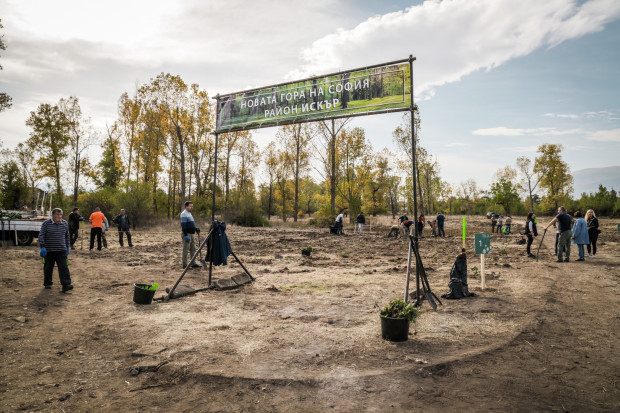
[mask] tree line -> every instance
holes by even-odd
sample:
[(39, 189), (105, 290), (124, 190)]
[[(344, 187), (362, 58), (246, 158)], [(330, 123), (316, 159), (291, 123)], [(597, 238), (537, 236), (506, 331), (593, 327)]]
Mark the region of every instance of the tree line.
[[(416, 141), (416, 170), (412, 170), (411, 115), (407, 114), (392, 133), (397, 152), (373, 149), (363, 128), (349, 126), (350, 119), (326, 120), (310, 123), (288, 125), (277, 128), (272, 142), (262, 149), (253, 140), (251, 131), (224, 133), (218, 135), (216, 210), (226, 220), (244, 225), (265, 225), (274, 217), (295, 222), (309, 215), (315, 224), (329, 224), (339, 212), (346, 211), (352, 219), (363, 210), (368, 215), (389, 214), (395, 217), (413, 209), (412, 179), (416, 181), (418, 211), (428, 215), (439, 211), (450, 214), (484, 214), (490, 210), (506, 214), (524, 215), (529, 211), (552, 213), (560, 204), (575, 209), (595, 208), (600, 215), (619, 215), (620, 207), (616, 192), (602, 187), (595, 194), (583, 194), (580, 199), (571, 199), (573, 179), (568, 165), (562, 158), (562, 145), (541, 144), (535, 158), (519, 157), (514, 164), (498, 170), (489, 189), (481, 189), (472, 178), (455, 185), (443, 181), (437, 158), (420, 145), (421, 121), (417, 111), (413, 115)], [(185, 200), (192, 200), (197, 214), (210, 217), (215, 154), (215, 109), (207, 92), (195, 84), (188, 84), (179, 76), (162, 73), (136, 89), (132, 96), (124, 92), (118, 99), (117, 118), (102, 130), (95, 130), (89, 118), (83, 114), (78, 97), (61, 98), (57, 104), (41, 103), (25, 121), (31, 135), (12, 149), (2, 149), (0, 159), (0, 205), (6, 209), (35, 208), (43, 187), (53, 192), (54, 205), (66, 208), (77, 206), (88, 212), (98, 206), (111, 214), (122, 207), (130, 212), (138, 224), (177, 216)]]

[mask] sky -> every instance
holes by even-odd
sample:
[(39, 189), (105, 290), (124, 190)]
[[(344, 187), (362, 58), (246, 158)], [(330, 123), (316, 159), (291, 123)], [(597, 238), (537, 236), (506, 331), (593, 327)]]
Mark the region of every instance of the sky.
[[(30, 136), (25, 120), (42, 103), (56, 104), (62, 98), (78, 96), (83, 113), (101, 132), (117, 118), (117, 101), (124, 91), (132, 95), (138, 87), (163, 72), (181, 76), (186, 83), (196, 83), (211, 96), (402, 59), (414, 55), (414, 94), (421, 116), (420, 144), (438, 159), (443, 180), (456, 185), (470, 178), (487, 190), (496, 172), (523, 155), (535, 159), (537, 148), (544, 143), (562, 144), (564, 159), (572, 170), (620, 166), (620, 0), (436, 0), (428, 1), (316, 0), (310, 1), (246, 0), (109, 0), (102, 2), (71, 0), (0, 0), (1, 32), (8, 50), (0, 51), (0, 90), (13, 98), (13, 108), (0, 113), (0, 140), (5, 148), (13, 148)], [(396, 151), (391, 132), (403, 122), (403, 112), (354, 118), (349, 126), (362, 127), (376, 152), (386, 148)], [(254, 139), (263, 147), (275, 137), (277, 127), (253, 131)]]

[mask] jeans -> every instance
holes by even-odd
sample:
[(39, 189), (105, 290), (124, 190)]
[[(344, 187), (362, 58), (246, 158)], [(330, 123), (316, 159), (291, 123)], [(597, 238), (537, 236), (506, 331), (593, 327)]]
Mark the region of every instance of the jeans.
[(123, 230), (119, 229), (118, 231), (119, 239), (119, 243), (121, 247), (124, 246), (123, 239), (123, 233), (125, 233), (127, 238), (128, 245), (131, 247), (133, 246), (131, 238), (131, 234), (130, 234), (129, 230)]
[(531, 246), (533, 242), (533, 235), (531, 234), (527, 234), (527, 246), (526, 251), (527, 249), (527, 254), (530, 255), (531, 253)]
[[(193, 234), (188, 234), (190, 238), (190, 241), (185, 241), (183, 234), (182, 237), (183, 241), (182, 264), (185, 268), (188, 264), (188, 254), (189, 258), (193, 257), (195, 253), (195, 243)], [(195, 261), (193, 261), (188, 265), (196, 265)]]
[(387, 236), (387, 238), (390, 238), (393, 232), (395, 238), (398, 238), (399, 230), (399, 228), (398, 227), (395, 227), (391, 228)]
[(362, 236), (363, 228), (365, 224), (361, 223), (358, 223), (358, 234)]
[(438, 236), (445, 237), (444, 225), (443, 223), (439, 224), (438, 222)]
[(45, 260), (44, 267), (44, 286), (51, 286), (53, 283), (52, 276), (55, 263), (58, 267), (58, 271), (61, 285), (67, 285), (71, 284), (70, 272), (67, 263), (67, 256), (66, 251), (56, 252), (55, 250), (54, 252), (48, 251), (44, 259)]
[(579, 259), (584, 259), (585, 254), (585, 250), (584, 245), (586, 244), (577, 244), (578, 247)]
[(597, 250), (598, 228), (594, 228), (589, 230), (588, 229), (590, 244), (587, 244), (587, 249), (589, 255), (592, 252), (592, 256), (596, 255)]
[(75, 227), (77, 228), (71, 228), (69, 229), (70, 235), (70, 244), (72, 248), (74, 244), (78, 238), (79, 231), (79, 227)]

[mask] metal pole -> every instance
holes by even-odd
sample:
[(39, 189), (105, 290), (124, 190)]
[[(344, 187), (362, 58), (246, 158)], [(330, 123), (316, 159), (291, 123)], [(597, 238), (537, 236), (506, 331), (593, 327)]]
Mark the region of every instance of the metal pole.
[[(212, 213), (211, 232), (214, 228), (215, 215), (216, 201), (216, 193), (217, 171), (217, 163), (218, 149), (219, 135), (216, 131), (215, 134), (214, 164), (213, 184), (212, 203)], [(212, 280), (213, 254), (213, 241), (211, 238), (210, 242), (211, 242), (209, 250), (210, 254), (209, 255), (209, 273), (208, 284), (210, 287)], [(219, 119), (219, 94), (216, 98), (216, 129), (218, 124)]]
[[(416, 148), (415, 115), (416, 107), (414, 103), (413, 84), (413, 63), (416, 59), (411, 55), (409, 56), (410, 74), (410, 90), (411, 104), (410, 108), (411, 120), (411, 137), (412, 159), (412, 169), (413, 191), (414, 219), (414, 234), (417, 239), (418, 236), (418, 227), (417, 204), (417, 195), (416, 172), (417, 167), (416, 164)], [(420, 269), (416, 262), (416, 306), (420, 303), (421, 298), (419, 293), (420, 287)]]

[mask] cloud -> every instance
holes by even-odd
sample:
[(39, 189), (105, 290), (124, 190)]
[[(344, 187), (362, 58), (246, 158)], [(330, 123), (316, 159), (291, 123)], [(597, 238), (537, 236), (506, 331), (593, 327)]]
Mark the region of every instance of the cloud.
[(588, 140), (603, 142), (620, 143), (620, 129), (613, 129), (609, 130), (601, 130), (590, 133), (587, 137)]
[(473, 135), (484, 136), (528, 136), (526, 135), (535, 136), (553, 136), (576, 135), (582, 135), (586, 134), (586, 131), (580, 128), (562, 130), (550, 127), (536, 128), (529, 128), (531, 129), (521, 128), (494, 127), (496, 128), (477, 129), (472, 132)]
[(577, 119), (581, 118), (580, 117), (579, 115), (575, 114), (561, 114), (547, 113), (542, 115), (543, 117), (558, 118)]
[[(340, 30), (317, 40), (301, 52), (302, 66), (288, 73), (287, 78), (292, 79), (404, 58), (411, 53), (418, 59), (414, 64), (414, 79), (417, 98), (425, 99), (432, 95), (436, 87), (449, 83), (459, 81), (462, 77), (478, 70), (490, 70), (510, 60), (527, 55), (540, 48), (553, 47), (567, 40), (603, 30), (604, 26), (620, 17), (620, 2), (613, 0), (591, 0), (584, 2), (561, 0), (430, 0), (408, 9), (371, 18), (349, 30)], [(368, 61), (370, 52), (373, 60)]]
[(592, 111), (584, 112), (580, 114), (568, 114), (546, 113), (541, 116), (550, 118), (571, 119), (577, 120), (580, 119), (585, 119), (589, 120), (596, 119), (602, 119), (608, 121), (612, 121), (620, 119), (620, 115), (618, 111), (608, 110), (603, 110), (599, 111)]
[(460, 142), (452, 142), (445, 145), (443, 146), (448, 147), (456, 147), (469, 146), (471, 145), (466, 143)]

